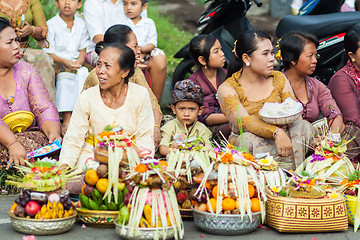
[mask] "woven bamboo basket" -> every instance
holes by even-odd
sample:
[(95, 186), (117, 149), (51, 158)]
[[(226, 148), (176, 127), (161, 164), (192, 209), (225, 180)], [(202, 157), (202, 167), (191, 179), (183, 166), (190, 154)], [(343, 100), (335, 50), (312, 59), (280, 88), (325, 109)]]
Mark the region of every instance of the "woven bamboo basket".
[[(355, 218), (356, 212), (356, 207), (357, 197), (348, 195), (346, 195), (344, 196), (346, 201), (347, 213), (349, 224), (354, 225)], [(358, 216), (359, 214), (359, 209), (358, 211)]]
[(288, 197), (274, 196), (267, 188), (266, 193), (268, 199), (266, 203), (266, 223), (277, 231), (282, 232), (300, 233), (301, 232), (324, 232), (345, 231), (348, 227), (348, 219), (344, 197), (330, 198), (312, 199), (292, 198)]

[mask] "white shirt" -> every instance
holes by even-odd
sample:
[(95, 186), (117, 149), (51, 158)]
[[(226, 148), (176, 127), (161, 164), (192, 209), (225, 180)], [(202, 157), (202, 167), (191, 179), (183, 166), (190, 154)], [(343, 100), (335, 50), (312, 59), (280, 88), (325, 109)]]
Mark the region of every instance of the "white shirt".
[[(116, 24), (121, 24), (121, 19), (126, 16), (124, 12), (123, 4), (122, 0), (118, 0), (115, 5), (109, 0), (86, 0), (84, 4), (84, 15), (86, 24), (90, 37), (91, 41), (93, 41), (94, 36), (101, 34), (102, 36), (108, 28)], [(141, 15), (143, 18), (147, 18), (147, 11), (143, 11)], [(94, 50), (95, 44), (96, 43), (92, 43), (91, 47), (89, 49), (90, 51)]]
[(137, 37), (138, 45), (143, 47), (147, 45), (148, 44), (153, 44), (156, 48), (157, 44), (157, 37), (156, 26), (153, 20), (149, 18), (143, 18), (135, 25), (131, 19), (127, 17), (126, 17), (122, 19), (122, 24), (124, 24), (130, 27)]
[(62, 58), (72, 60), (78, 58), (79, 54), (79, 50), (87, 48), (91, 42), (86, 28), (85, 21), (79, 17), (74, 14), (74, 23), (72, 29), (67, 28), (67, 25), (61, 17), (57, 14), (56, 16), (47, 21), (48, 28), (47, 39), (49, 43), (49, 48), (45, 48), (43, 49), (45, 52), (54, 54)]

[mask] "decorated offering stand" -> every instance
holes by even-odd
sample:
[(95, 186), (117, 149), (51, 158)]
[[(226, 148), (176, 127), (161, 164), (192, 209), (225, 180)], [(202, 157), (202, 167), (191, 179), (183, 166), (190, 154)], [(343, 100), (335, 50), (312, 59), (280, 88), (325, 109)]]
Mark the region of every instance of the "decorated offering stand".
[(174, 185), (182, 218), (192, 218), (191, 204), (191, 200), (196, 188), (198, 187), (203, 177), (204, 171), (210, 166), (210, 159), (208, 153), (208, 151), (204, 150), (205, 144), (204, 140), (200, 137), (195, 137), (195, 136), (188, 138), (184, 135), (176, 134), (173, 142), (171, 146), (171, 151), (168, 157), (168, 171), (174, 171), (177, 181)]
[(94, 152), (95, 160), (89, 159), (86, 162), (85, 184), (82, 188), (82, 192), (79, 196), (81, 207), (77, 208), (78, 214), (78, 218), (85, 223), (98, 227), (114, 227), (114, 220), (118, 215), (121, 208), (124, 204), (124, 199), (129, 188), (125, 188), (125, 179), (126, 175), (129, 171), (133, 170), (140, 160), (133, 146), (135, 145), (135, 139), (126, 135), (121, 127), (106, 126), (104, 130), (96, 137), (96, 144)]
[(71, 201), (67, 190), (59, 190), (64, 186), (68, 180), (80, 175), (80, 171), (74, 171), (70, 169), (62, 169), (57, 165), (56, 160), (46, 158), (32, 163), (26, 161), (27, 166), (14, 166), (23, 174), (20, 176), (9, 176), (6, 182), (23, 189), (21, 193), (11, 208), (9, 214), (14, 229), (20, 232), (28, 234), (47, 235), (62, 233), (70, 230), (75, 221), (75, 218), (77, 214)]
[(182, 239), (184, 235), (184, 229), (174, 189), (172, 185), (176, 180), (173, 172), (167, 170), (167, 162), (154, 159), (143, 160), (143, 161), (135, 167), (135, 171), (129, 174), (126, 178), (132, 181), (136, 185), (133, 191), (128, 205), (121, 208), (118, 220), (116, 220), (116, 231), (122, 238), (131, 239)]
[(340, 193), (330, 189), (325, 180), (320, 178), (309, 172), (304, 171), (300, 173), (295, 173), (287, 182), (286, 186), (281, 187), (271, 186), (266, 188), (267, 201), (266, 204), (266, 224), (280, 232), (322, 232), (345, 231), (348, 227), (346, 212), (345, 200)]
[(228, 144), (226, 147), (219, 147), (210, 152), (209, 154), (212, 161), (208, 169), (205, 171), (204, 176), (194, 196), (193, 206), (194, 221), (198, 227), (207, 232), (222, 235), (235, 235), (247, 233), (255, 230), (258, 226), (261, 220), (265, 218), (265, 214), (264, 203), (266, 199), (263, 185), (258, 178), (257, 171), (254, 165), (257, 165), (253, 156), (241, 149)]

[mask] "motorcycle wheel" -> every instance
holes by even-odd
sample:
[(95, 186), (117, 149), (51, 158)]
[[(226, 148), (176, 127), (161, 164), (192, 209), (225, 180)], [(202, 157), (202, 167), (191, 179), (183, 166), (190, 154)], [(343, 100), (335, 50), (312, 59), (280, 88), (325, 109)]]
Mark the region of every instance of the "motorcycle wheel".
[(175, 70), (173, 74), (172, 81), (172, 87), (174, 87), (176, 83), (177, 82), (186, 79), (188, 79), (192, 73), (196, 70), (196, 68), (195, 64), (192, 59), (183, 59), (178, 65)]

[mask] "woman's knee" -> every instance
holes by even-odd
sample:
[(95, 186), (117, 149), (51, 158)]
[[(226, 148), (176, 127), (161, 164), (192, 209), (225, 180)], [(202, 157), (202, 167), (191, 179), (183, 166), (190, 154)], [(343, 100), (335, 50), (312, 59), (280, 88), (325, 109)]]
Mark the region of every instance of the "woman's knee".
[(148, 64), (149, 66), (157, 68), (159, 70), (166, 70), (167, 66), (167, 62), (166, 55), (158, 55), (156, 56), (155, 56), (150, 60)]

